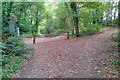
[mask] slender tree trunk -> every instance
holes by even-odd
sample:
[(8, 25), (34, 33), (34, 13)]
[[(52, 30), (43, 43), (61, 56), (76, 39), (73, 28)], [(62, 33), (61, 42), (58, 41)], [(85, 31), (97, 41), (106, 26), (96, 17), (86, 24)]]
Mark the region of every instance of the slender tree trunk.
[(118, 24), (120, 27), (120, 2), (119, 0), (118, 7)]
[(33, 33), (33, 44), (35, 44), (35, 37), (36, 37), (35, 33)]
[(72, 33), (72, 35), (76, 34), (74, 32), (74, 26), (73, 19), (71, 19), (71, 23)]
[(67, 31), (67, 39), (69, 39), (69, 31)]
[(78, 17), (74, 17), (74, 21), (76, 33), (76, 37), (79, 37), (79, 33), (78, 22)]
[[(35, 25), (32, 24), (33, 20), (32, 19), (32, 15), (30, 14), (30, 19), (32, 31), (33, 39), (33, 44), (35, 44), (35, 39), (36, 35), (35, 34), (35, 30), (34, 26), (37, 24), (35, 22)], [(32, 6), (31, 8), (32, 4), (30, 3), (29, 2), (30, 9), (30, 13), (32, 13), (31, 10), (32, 12)]]
[(67, 34), (67, 39), (69, 39), (69, 32), (68, 28), (69, 30), (67, 23), (66, 17), (64, 17), (63, 22), (64, 20), (64, 25), (67, 31), (66, 30)]
[(74, 35), (74, 27), (72, 30), (72, 35)]
[(114, 20), (116, 20), (116, 13), (117, 9), (115, 9), (114, 14)]
[(109, 16), (107, 15), (109, 15), (107, 11), (106, 14), (106, 19), (105, 23), (106, 21), (105, 26), (108, 26), (108, 20)]
[(110, 8), (110, 16), (111, 14), (109, 24), (111, 27), (112, 23), (112, 16), (113, 18), (112, 12), (112, 8)]
[(36, 8), (36, 17), (35, 28), (33, 36), (33, 44), (35, 44), (36, 36), (36, 35), (38, 28), (39, 23), (38, 14), (38, 8)]

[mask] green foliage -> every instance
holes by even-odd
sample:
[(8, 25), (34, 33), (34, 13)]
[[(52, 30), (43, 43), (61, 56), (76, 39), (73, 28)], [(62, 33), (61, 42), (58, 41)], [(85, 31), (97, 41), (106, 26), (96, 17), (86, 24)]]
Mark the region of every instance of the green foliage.
[(2, 48), (1, 53), (0, 59), (3, 59), (1, 60), (2, 62), (2, 66), (3, 70), (2, 73), (2, 77), (5, 78), (9, 77), (10, 74), (15, 71), (21, 67), (20, 63), (25, 59), (28, 58), (28, 54), (30, 53), (30, 48), (25, 45), (22, 40), (18, 37), (9, 37), (5, 40), (3, 41), (5, 42), (0, 42), (0, 48)]
[(7, 37), (6, 43), (9, 44), (16, 46), (23, 46), (24, 44), (22, 40), (18, 37), (9, 37), (8, 39)]
[(118, 33), (113, 33), (114, 37), (113, 35), (114, 40), (118, 42), (118, 47), (120, 47), (120, 32), (116, 32)]
[(20, 36), (22, 37), (31, 38), (33, 37), (33, 34), (31, 33), (24, 33)]
[(45, 28), (44, 27), (40, 27), (39, 30), (39, 31), (40, 34), (44, 34), (45, 32)]
[[(115, 20), (111, 22), (110, 23), (111, 19), (107, 19), (110, 17), (111, 11), (114, 8), (118, 8), (114, 6), (113, 7), (113, 3), (107, 2), (104, 3), (100, 2), (87, 2), (89, 3), (83, 2), (77, 2), (75, 3), (77, 7), (77, 13), (74, 13), (71, 7), (70, 8), (70, 3), (65, 2), (57, 3), (46, 3), (42, 2), (38, 3), (37, 2), (31, 3), (29, 2), (25, 3), (21, 2), (21, 3), (10, 2), (10, 3), (5, 2), (3, 3), (2, 4), (2, 11), (3, 17), (2, 15), (3, 27), (7, 29), (2, 31), (8, 32), (8, 34), (2, 34), (6, 36), (10, 36), (10, 35), (7, 28), (9, 26), (8, 23), (9, 19), (14, 19), (16, 23), (15, 24), (16, 29), (18, 26), (20, 29), (21, 34), (26, 33), (24, 36), (31, 37), (31, 34), (27, 34), (28, 32), (33, 33), (33, 32), (38, 33), (51, 35), (58, 32), (59, 34), (59, 30), (63, 29), (63, 28), (67, 31), (71, 32), (72, 30), (75, 26), (73, 18), (75, 16), (79, 18), (79, 23), (78, 21), (80, 27), (82, 26), (87, 27), (92, 23), (98, 23), (102, 22), (103, 24), (105, 22), (106, 24), (108, 23), (113, 25), (111, 26), (116, 26), (116, 22)], [(87, 28), (89, 32), (87, 33), (90, 34), (96, 32), (96, 30), (97, 29), (93, 28), (95, 30), (91, 31), (92, 28), (90, 27), (91, 28)], [(104, 18), (105, 16), (106, 18), (106, 22), (104, 21), (103, 23), (102, 21), (103, 17), (103, 12), (105, 12)], [(43, 27), (38, 30), (38, 26), (39, 27), (41, 26)], [(87, 32), (84, 30), (83, 28), (83, 32)], [(63, 24), (67, 23), (66, 24), (66, 25)], [(80, 31), (82, 32), (81, 29)], [(118, 7), (119, 9), (119, 6)], [(119, 19), (118, 20), (119, 22)], [(79, 28), (78, 29), (79, 31)]]
[(0, 48), (2, 49), (6, 49), (5, 44), (1, 42), (0, 43)]
[(6, 42), (6, 47), (8, 47), (4, 50), (8, 53), (5, 54), (8, 55), (8, 54), (14, 56), (20, 56), (20, 55), (28, 53), (27, 50), (28, 49), (21, 39), (18, 37), (10, 37), (6, 40), (5, 44)]
[(80, 35), (88, 35), (95, 34), (95, 33), (100, 31), (102, 28), (102, 26), (96, 23), (97, 24), (93, 24), (86, 26), (88, 27), (80, 27)]
[(0, 57), (2, 60), (2, 65), (4, 65), (10, 61), (10, 59), (8, 55), (3, 55)]
[(112, 28), (113, 27), (117, 27), (118, 25), (118, 24), (117, 20), (112, 20), (111, 23)]
[(60, 35), (60, 34), (65, 32), (65, 30), (63, 29), (59, 29), (57, 30), (56, 30), (53, 32), (52, 33), (53, 36), (56, 36)]
[(117, 41), (120, 42), (120, 32), (118, 32), (118, 36), (116, 38)]
[(120, 63), (120, 60), (112, 60), (111, 63), (113, 68), (117, 68), (118, 66), (118, 70), (120, 73), (120, 66), (119, 68)]
[[(116, 32), (115, 34), (114, 32), (112, 36), (113, 38), (117, 43), (118, 46), (117, 45), (118, 50), (117, 48), (117, 52), (120, 47), (120, 32)], [(119, 58), (116, 60), (112, 60), (111, 63), (114, 69), (116, 66), (117, 64), (117, 66), (120, 65), (120, 61)], [(119, 73), (120, 71), (120, 67), (118, 67), (119, 69)]]
[(25, 32), (23, 33), (27, 32), (31, 32), (32, 29), (30, 21), (22, 20), (20, 23), (20, 31), (22, 31), (22, 33)]
[(12, 57), (9, 63), (8, 62), (5, 66), (1, 67), (3, 68), (2, 73), (2, 78), (9, 78), (11, 73), (16, 71), (17, 70), (21, 68), (21, 64), (20, 64), (23, 60), (25, 58), (19, 57)]
[(111, 64), (115, 65), (120, 64), (120, 60), (112, 60)]
[(114, 33), (114, 34), (118, 36), (115, 37), (115, 41), (119, 42), (118, 43), (118, 47), (120, 47), (120, 32)]
[[(44, 16), (44, 10), (45, 10), (44, 6), (44, 2), (39, 2), (41, 3), (36, 2), (32, 3), (31, 2), (23, 3), (24, 2), (17, 3), (13, 2), (7, 3), (9, 2), (3, 2), (2, 5), (2, 14), (3, 14), (2, 16), (3, 28), (5, 28), (7, 29), (2, 31), (6, 31), (9, 33), (9, 29), (6, 28), (10, 25), (8, 25), (8, 21), (11, 19), (14, 19), (15, 23), (15, 28), (18, 28), (16, 27), (20, 28), (21, 35), (23, 33), (31, 32), (32, 30), (33, 32), (37, 30), (37, 28), (40, 24), (41, 22), (39, 21), (43, 20)], [(8, 34), (4, 34), (7, 35), (3, 37), (9, 36), (11, 35)], [(6, 32), (2, 32), (4, 33)]]

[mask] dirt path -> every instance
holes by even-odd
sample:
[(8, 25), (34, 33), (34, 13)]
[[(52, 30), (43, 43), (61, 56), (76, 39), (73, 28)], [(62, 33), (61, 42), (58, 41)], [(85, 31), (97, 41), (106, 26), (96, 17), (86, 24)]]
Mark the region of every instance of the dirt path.
[(111, 38), (111, 34), (114, 32), (117, 32), (117, 29), (115, 29), (105, 28), (103, 33), (101, 33), (84, 37), (77, 38), (73, 38), (68, 40), (63, 36), (61, 36), (53, 38), (37, 38), (36, 44), (33, 45), (32, 43), (32, 39), (31, 38), (27, 39), (28, 38), (24, 39), (24, 42), (28, 45), (33, 47), (34, 48), (34, 52), (32, 58), (31, 57), (27, 65), (25, 66), (24, 67), (20, 75), (21, 78), (92, 78), (92, 77), (96, 78), (100, 78), (107, 77), (101, 73), (103, 72), (101, 71), (105, 70), (109, 61), (108, 56), (109, 55), (105, 54), (105, 50), (109, 48), (113, 43), (110, 38)]

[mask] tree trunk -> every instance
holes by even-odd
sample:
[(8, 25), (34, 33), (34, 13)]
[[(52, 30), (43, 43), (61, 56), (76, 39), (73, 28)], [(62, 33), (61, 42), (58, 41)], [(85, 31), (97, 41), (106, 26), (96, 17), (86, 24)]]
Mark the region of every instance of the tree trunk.
[(107, 11), (106, 13), (106, 17), (105, 26), (108, 26), (108, 21), (109, 15)]
[(78, 17), (74, 17), (74, 21), (76, 33), (76, 37), (79, 37), (79, 33), (78, 22)]
[(74, 27), (72, 30), (72, 35), (74, 35)]
[(116, 20), (116, 15), (117, 11), (116, 13), (117, 9), (115, 9), (114, 14), (114, 20)]
[(120, 27), (120, 2), (119, 0), (118, 7), (118, 24)]
[(110, 16), (111, 14), (110, 18), (109, 25), (112, 26), (112, 16), (113, 18), (112, 12), (112, 8), (110, 8)]
[(36, 37), (34, 33), (33, 35), (33, 44), (35, 44), (35, 37)]
[[(80, 19), (76, 16), (73, 16), (74, 26), (75, 24), (76, 37), (79, 37), (79, 32), (78, 23), (78, 19)], [(76, 2), (71, 2), (70, 5), (74, 15), (77, 14), (77, 6)]]
[(67, 23), (66, 17), (63, 18), (64, 24), (64, 25), (67, 31), (66, 30), (67, 34), (67, 39), (69, 39), (69, 32), (68, 28), (69, 30)]
[(38, 8), (36, 8), (36, 15), (35, 24), (35, 28), (33, 34), (34, 32), (33, 37), (33, 44), (35, 44), (36, 33), (37, 33), (39, 23), (38, 14)]
[(69, 31), (67, 31), (67, 39), (69, 39)]

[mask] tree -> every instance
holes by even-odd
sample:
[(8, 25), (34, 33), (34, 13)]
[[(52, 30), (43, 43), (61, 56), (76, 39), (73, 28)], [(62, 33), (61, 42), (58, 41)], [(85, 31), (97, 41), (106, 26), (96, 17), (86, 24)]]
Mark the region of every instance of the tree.
[(35, 9), (31, 11), (34, 12), (33, 15), (34, 19), (33, 17), (32, 23), (33, 27), (32, 25), (33, 29), (33, 44), (35, 44), (35, 40), (36, 34), (37, 33), (39, 24), (43, 17), (43, 13), (41, 12), (44, 12), (44, 5), (43, 4), (45, 3), (42, 2), (38, 3), (33, 3), (32, 8), (33, 9)]
[(120, 25), (120, 2), (119, 0), (118, 7), (118, 25)]
[(79, 37), (79, 33), (78, 22), (79, 18), (75, 15), (78, 14), (77, 7), (77, 3), (75, 2), (71, 2), (70, 5), (71, 8), (73, 13), (73, 17), (75, 29), (76, 33), (76, 37)]
[(7, 3), (8, 2), (3, 2), (2, 5), (2, 16), (3, 20), (2, 20), (4, 28), (6, 26), (8, 26), (8, 22), (10, 18), (10, 16), (13, 6), (13, 2)]

